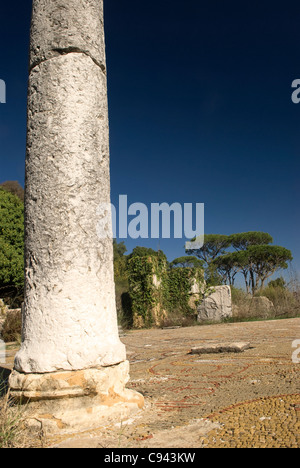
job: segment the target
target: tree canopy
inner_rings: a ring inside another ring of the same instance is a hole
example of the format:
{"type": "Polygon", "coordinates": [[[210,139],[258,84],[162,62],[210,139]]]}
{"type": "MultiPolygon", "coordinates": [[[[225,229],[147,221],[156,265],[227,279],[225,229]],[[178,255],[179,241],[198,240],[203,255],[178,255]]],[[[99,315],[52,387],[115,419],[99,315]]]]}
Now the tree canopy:
{"type": "Polygon", "coordinates": [[[292,256],[291,252],[283,247],[271,245],[274,242],[272,236],[268,233],[256,231],[245,232],[230,235],[210,234],[204,236],[204,245],[199,249],[187,249],[186,253],[197,257],[203,261],[206,267],[205,276],[209,285],[216,285],[221,283],[225,283],[231,285],[235,284],[236,275],[240,273],[244,276],[247,292],[252,291],[253,295],[259,289],[263,288],[267,279],[270,278],[277,270],[288,268],[288,262],[292,260],[292,256]]]}
{"type": "Polygon", "coordinates": [[[241,271],[241,267],[239,259],[237,252],[230,253],[217,257],[213,262],[213,263],[218,273],[222,279],[223,283],[228,283],[233,286],[235,283],[235,278],[237,274],[241,271]]]}
{"type": "Polygon", "coordinates": [[[283,247],[271,245],[251,245],[245,250],[238,251],[221,256],[214,260],[213,264],[215,265],[218,271],[222,276],[226,283],[228,279],[229,284],[234,285],[234,278],[239,271],[243,274],[245,281],[246,289],[249,294],[251,290],[253,294],[264,287],[266,280],[272,276],[276,271],[288,268],[288,262],[293,259],[291,251],[283,247]]]}
{"type": "Polygon", "coordinates": [[[124,242],[122,242],[118,243],[115,238],[113,241],[114,264],[115,279],[116,278],[126,278],[127,274],[126,275],[127,263],[127,258],[124,254],[128,251],[124,242]]]}
{"type": "Polygon", "coordinates": [[[234,249],[238,250],[245,250],[249,247],[255,245],[267,245],[273,243],[273,239],[271,235],[267,233],[261,232],[252,231],[248,232],[241,233],[230,235],[230,242],[234,249]]]}
{"type": "Polygon", "coordinates": [[[140,246],[138,246],[134,248],[132,252],[128,257],[128,259],[130,259],[134,257],[146,257],[148,256],[161,257],[165,259],[167,262],[167,258],[165,255],[161,250],[157,251],[156,251],[151,248],[144,247],[140,246]]]}
{"type": "Polygon", "coordinates": [[[188,255],[195,255],[202,260],[208,265],[210,263],[218,256],[224,254],[226,250],[231,244],[231,240],[230,236],[223,235],[217,234],[208,234],[204,236],[204,243],[202,248],[195,250],[196,249],[187,250],[188,255]]]}
{"type": "Polygon", "coordinates": [[[170,265],[171,268],[177,267],[190,268],[199,268],[203,266],[204,262],[196,257],[194,256],[184,256],[176,259],[171,262],[170,265]]]}
{"type": "Polygon", "coordinates": [[[10,288],[15,288],[19,289],[23,288],[24,280],[24,205],[16,195],[12,194],[0,187],[0,290],[4,291],[10,288]]]}
{"type": "Polygon", "coordinates": [[[0,187],[4,188],[7,191],[15,195],[23,202],[24,200],[24,190],[18,181],[6,181],[1,184],[0,183],[0,187]]]}
{"type": "Polygon", "coordinates": [[[252,275],[252,289],[255,293],[259,288],[263,288],[266,280],[272,276],[276,271],[288,268],[288,263],[293,259],[291,251],[281,246],[265,245],[259,245],[255,246],[251,246],[247,249],[248,259],[252,275]]]}

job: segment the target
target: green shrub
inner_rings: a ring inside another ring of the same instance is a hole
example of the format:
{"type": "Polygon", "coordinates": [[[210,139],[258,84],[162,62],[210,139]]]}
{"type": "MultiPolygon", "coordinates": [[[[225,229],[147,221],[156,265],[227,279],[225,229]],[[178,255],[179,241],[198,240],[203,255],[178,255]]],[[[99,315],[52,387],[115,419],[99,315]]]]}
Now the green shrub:
{"type": "Polygon", "coordinates": [[[296,293],[294,293],[287,288],[282,285],[283,284],[273,286],[272,283],[259,293],[260,296],[265,296],[273,303],[275,311],[275,317],[297,317],[300,313],[300,308],[299,295],[296,293]]]}
{"type": "Polygon", "coordinates": [[[24,205],[17,196],[10,193],[0,187],[0,286],[1,296],[5,297],[7,293],[10,296],[16,296],[19,292],[23,290],[24,282],[24,205]]]}
{"type": "Polygon", "coordinates": [[[165,255],[160,252],[150,252],[147,249],[144,256],[142,250],[139,255],[134,255],[129,259],[128,264],[129,291],[133,316],[133,325],[139,327],[163,326],[180,324],[183,325],[194,321],[196,309],[195,298],[191,296],[191,290],[192,286],[195,282],[199,284],[199,291],[204,280],[203,270],[202,266],[193,268],[187,267],[178,267],[168,268],[167,261],[165,255]]]}
{"type": "Polygon", "coordinates": [[[232,286],[231,285],[232,303],[235,305],[239,305],[247,300],[249,296],[243,289],[236,288],[232,286]]]}

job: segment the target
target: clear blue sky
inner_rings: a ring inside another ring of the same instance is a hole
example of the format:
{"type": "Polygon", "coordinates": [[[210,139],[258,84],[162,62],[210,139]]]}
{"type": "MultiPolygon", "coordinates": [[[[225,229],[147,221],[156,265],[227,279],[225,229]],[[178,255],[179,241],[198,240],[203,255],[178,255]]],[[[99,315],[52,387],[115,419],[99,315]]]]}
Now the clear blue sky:
{"type": "MultiPolygon", "coordinates": [[[[292,249],[294,269],[300,272],[299,227],[299,205],[300,105],[291,103],[292,81],[300,77],[300,1],[273,2],[263,0],[250,2],[215,0],[206,1],[198,0],[128,0],[105,0],[105,20],[107,52],[111,146],[111,166],[112,200],[116,205],[119,194],[127,194],[129,202],[156,202],[205,203],[205,232],[228,234],[253,230],[268,231],[274,238],[274,243],[292,249]]],[[[23,185],[26,130],[26,98],[28,50],[31,0],[24,0],[16,6],[8,1],[1,5],[0,78],[7,83],[7,104],[0,104],[0,181],[17,180],[23,185]]],[[[129,252],[136,244],[164,250],[170,260],[184,254],[184,240],[126,241],[129,252]]]]}

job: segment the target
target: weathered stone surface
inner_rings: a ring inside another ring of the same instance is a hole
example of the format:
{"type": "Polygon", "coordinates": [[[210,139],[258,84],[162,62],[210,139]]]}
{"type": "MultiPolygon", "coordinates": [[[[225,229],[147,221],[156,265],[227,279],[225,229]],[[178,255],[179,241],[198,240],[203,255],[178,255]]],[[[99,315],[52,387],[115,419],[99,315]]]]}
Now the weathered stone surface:
{"type": "Polygon", "coordinates": [[[63,54],[80,52],[89,56],[105,71],[105,50],[103,20],[103,0],[55,0],[50,1],[46,0],[35,0],[33,3],[33,11],[31,29],[30,56],[30,69],[44,61],[63,54]]]}
{"type": "Polygon", "coordinates": [[[121,343],[118,333],[113,266],[112,226],[110,200],[109,147],[108,114],[103,21],[103,0],[33,0],[28,98],[25,210],[25,297],[23,310],[22,347],[15,357],[14,370],[9,379],[11,395],[17,400],[30,403],[26,407],[27,420],[32,428],[54,431],[82,430],[97,427],[116,417],[118,421],[144,405],[141,394],[124,389],[129,377],[129,365],[126,359],[125,346],[121,343]]]}
{"type": "Polygon", "coordinates": [[[235,342],[233,343],[225,343],[207,344],[198,346],[191,349],[191,354],[206,354],[227,353],[239,353],[243,352],[251,347],[250,343],[240,342],[235,342]]]}
{"type": "Polygon", "coordinates": [[[60,433],[90,429],[106,424],[111,421],[126,418],[134,411],[142,408],[144,404],[143,396],[133,391],[126,389],[125,386],[129,379],[129,363],[126,361],[118,365],[109,367],[69,372],[59,372],[47,374],[21,374],[14,371],[10,377],[11,396],[23,403],[30,401],[30,405],[26,408],[26,423],[31,429],[38,430],[42,427],[44,431],[52,433],[60,433]]]}
{"type": "Polygon", "coordinates": [[[125,346],[119,341],[115,297],[110,201],[109,142],[107,92],[106,76],[99,61],[105,64],[102,0],[57,0],[49,2],[42,0],[34,0],[31,35],[31,63],[28,92],[28,115],[27,136],[25,216],[25,298],[23,318],[22,347],[15,360],[15,370],[24,373],[45,373],[63,370],[76,370],[114,365],[126,359],[125,346]],[[96,228],[101,221],[103,235],[100,239],[96,228]],[[57,53],[57,48],[64,49],[64,53],[57,53]]]}
{"type": "Polygon", "coordinates": [[[191,278],[191,286],[189,298],[189,307],[193,310],[195,311],[195,316],[197,313],[197,306],[199,302],[200,298],[204,293],[206,286],[206,282],[204,279],[204,273],[203,276],[203,281],[201,282],[196,278],[195,277],[191,278]]]}
{"type": "Polygon", "coordinates": [[[71,370],[115,364],[126,359],[124,344],[119,341],[116,314],[113,269],[112,239],[99,239],[97,235],[97,209],[100,203],[110,203],[108,129],[106,90],[106,79],[101,70],[90,58],[83,54],[69,54],[42,63],[32,71],[29,82],[29,118],[28,135],[26,213],[26,292],[22,349],[16,358],[16,370],[27,373],[40,373],[61,370],[71,370]]]}
{"type": "Polygon", "coordinates": [[[227,318],[232,317],[232,306],[231,291],[230,286],[218,286],[211,288],[211,295],[208,291],[203,301],[199,305],[197,310],[198,314],[198,321],[201,322],[207,321],[214,322],[219,322],[227,318]]]}

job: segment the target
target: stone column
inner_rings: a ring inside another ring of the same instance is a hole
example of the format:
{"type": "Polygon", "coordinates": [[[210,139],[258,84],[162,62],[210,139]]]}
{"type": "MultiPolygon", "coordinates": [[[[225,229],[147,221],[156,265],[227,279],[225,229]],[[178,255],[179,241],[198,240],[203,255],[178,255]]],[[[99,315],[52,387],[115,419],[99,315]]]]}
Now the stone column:
{"type": "Polygon", "coordinates": [[[103,19],[103,0],[33,0],[33,9],[30,48],[30,73],[29,77],[25,205],[25,300],[23,314],[22,346],[15,359],[15,369],[10,379],[11,392],[14,397],[32,401],[30,405],[39,418],[52,423],[53,428],[67,429],[79,423],[80,428],[92,427],[113,414],[124,415],[131,409],[142,406],[143,400],[139,394],[124,389],[128,378],[128,364],[124,346],[119,339],[117,322],[113,268],[113,252],[110,221],[106,226],[107,237],[100,239],[97,233],[98,218],[109,219],[107,212],[110,201],[109,143],[106,67],[103,19]]]}

